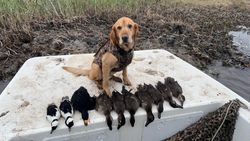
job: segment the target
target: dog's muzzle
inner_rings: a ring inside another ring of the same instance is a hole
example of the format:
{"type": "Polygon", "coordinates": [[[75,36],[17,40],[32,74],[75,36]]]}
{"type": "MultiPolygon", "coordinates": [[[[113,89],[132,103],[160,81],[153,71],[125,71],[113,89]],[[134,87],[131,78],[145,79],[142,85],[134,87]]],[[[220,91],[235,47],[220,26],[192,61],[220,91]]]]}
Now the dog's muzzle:
{"type": "Polygon", "coordinates": [[[123,43],[128,43],[128,36],[123,36],[122,39],[123,43]]]}

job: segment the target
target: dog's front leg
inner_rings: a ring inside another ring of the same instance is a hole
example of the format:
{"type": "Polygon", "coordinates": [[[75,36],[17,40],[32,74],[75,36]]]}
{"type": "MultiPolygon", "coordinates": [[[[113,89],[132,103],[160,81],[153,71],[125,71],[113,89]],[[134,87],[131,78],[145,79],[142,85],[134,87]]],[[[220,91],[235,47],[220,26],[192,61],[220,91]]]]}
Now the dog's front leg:
{"type": "Polygon", "coordinates": [[[111,93],[109,87],[109,82],[110,68],[109,69],[108,65],[103,64],[102,73],[103,71],[103,80],[102,85],[103,89],[106,93],[107,95],[111,97],[111,93]]]}
{"type": "Polygon", "coordinates": [[[123,71],[122,73],[123,77],[124,84],[130,86],[131,86],[131,83],[129,79],[128,80],[127,70],[127,66],[123,71]]]}
{"type": "Polygon", "coordinates": [[[111,97],[112,94],[111,93],[109,87],[109,80],[112,68],[114,68],[115,64],[117,61],[116,57],[114,56],[110,53],[106,53],[103,55],[102,62],[102,71],[103,79],[102,86],[107,95],[111,97]]]}

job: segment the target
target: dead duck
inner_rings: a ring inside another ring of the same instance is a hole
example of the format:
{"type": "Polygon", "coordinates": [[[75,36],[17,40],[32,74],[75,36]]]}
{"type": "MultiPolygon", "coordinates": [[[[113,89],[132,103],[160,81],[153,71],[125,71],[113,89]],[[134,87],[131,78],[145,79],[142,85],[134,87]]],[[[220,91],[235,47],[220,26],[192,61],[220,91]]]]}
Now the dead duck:
{"type": "Polygon", "coordinates": [[[173,96],[175,97],[180,101],[181,105],[182,107],[183,105],[185,100],[185,96],[182,94],[183,92],[181,87],[177,81],[175,81],[175,79],[170,77],[166,77],[168,78],[165,78],[165,85],[169,86],[170,90],[171,91],[173,96]]]}
{"type": "Polygon", "coordinates": [[[168,101],[170,106],[174,108],[183,108],[181,105],[177,104],[175,100],[174,101],[173,96],[169,86],[159,81],[158,82],[156,86],[157,90],[158,89],[162,95],[164,99],[164,100],[168,101]]]}
{"type": "Polygon", "coordinates": [[[126,120],[124,114],[125,109],[124,96],[119,92],[115,90],[112,93],[112,98],[111,96],[112,100],[113,106],[114,111],[118,114],[118,125],[117,129],[119,130],[124,124],[125,126],[126,120]]]}
{"type": "Polygon", "coordinates": [[[122,94],[124,95],[124,99],[126,110],[128,110],[130,114],[130,123],[133,128],[135,123],[135,118],[134,116],[140,105],[140,102],[136,96],[129,91],[125,89],[125,86],[123,86],[122,89],[122,94]]]}
{"type": "Polygon", "coordinates": [[[144,84],[144,87],[146,87],[146,90],[147,92],[151,97],[154,103],[155,104],[157,105],[158,115],[159,120],[161,117],[161,113],[162,113],[164,109],[163,108],[163,104],[164,100],[162,95],[159,91],[159,90],[155,88],[152,84],[144,84]]]}
{"type": "Polygon", "coordinates": [[[65,123],[66,125],[69,129],[69,132],[71,128],[74,124],[73,119],[72,115],[73,117],[73,108],[68,96],[64,96],[64,98],[63,96],[59,107],[62,117],[65,119],[65,123]]]}
{"type": "Polygon", "coordinates": [[[99,95],[96,99],[96,111],[97,111],[105,115],[106,119],[107,125],[109,128],[109,130],[112,130],[112,118],[110,114],[113,108],[112,107],[112,101],[110,97],[106,94],[103,93],[99,95]]]}
{"type": "Polygon", "coordinates": [[[137,92],[136,90],[135,94],[139,100],[140,101],[140,105],[144,110],[145,108],[145,110],[147,114],[147,120],[145,126],[146,127],[152,122],[154,121],[154,116],[152,112],[152,105],[153,101],[150,95],[147,94],[146,89],[146,88],[141,85],[140,84],[137,88],[137,92]]]}
{"type": "Polygon", "coordinates": [[[51,131],[50,133],[51,135],[53,131],[56,130],[57,126],[58,128],[59,121],[58,121],[61,115],[59,110],[57,106],[53,103],[52,103],[48,105],[47,110],[47,115],[46,117],[49,122],[50,122],[51,126],[51,131]]]}
{"type": "Polygon", "coordinates": [[[78,110],[81,114],[85,127],[86,126],[90,123],[88,110],[92,110],[95,109],[96,97],[90,97],[90,96],[86,88],[82,87],[79,88],[79,89],[75,91],[71,98],[71,102],[74,109],[74,110],[78,110]]]}

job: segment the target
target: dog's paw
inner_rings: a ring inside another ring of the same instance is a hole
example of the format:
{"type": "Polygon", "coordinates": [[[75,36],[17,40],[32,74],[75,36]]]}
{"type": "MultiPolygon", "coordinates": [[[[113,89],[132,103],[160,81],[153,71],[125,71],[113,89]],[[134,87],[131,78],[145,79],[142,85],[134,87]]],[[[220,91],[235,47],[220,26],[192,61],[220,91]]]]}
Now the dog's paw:
{"type": "Polygon", "coordinates": [[[106,88],[103,89],[105,94],[106,94],[110,97],[112,97],[112,94],[109,89],[104,89],[106,88]]]}
{"type": "Polygon", "coordinates": [[[125,85],[130,86],[133,84],[129,81],[131,80],[125,79],[123,80],[125,85]]]}
{"type": "Polygon", "coordinates": [[[105,93],[111,98],[112,97],[112,93],[110,92],[111,93],[105,93]]]}
{"type": "Polygon", "coordinates": [[[103,89],[102,85],[100,81],[95,81],[96,84],[98,89],[100,90],[104,90],[103,89]]]}

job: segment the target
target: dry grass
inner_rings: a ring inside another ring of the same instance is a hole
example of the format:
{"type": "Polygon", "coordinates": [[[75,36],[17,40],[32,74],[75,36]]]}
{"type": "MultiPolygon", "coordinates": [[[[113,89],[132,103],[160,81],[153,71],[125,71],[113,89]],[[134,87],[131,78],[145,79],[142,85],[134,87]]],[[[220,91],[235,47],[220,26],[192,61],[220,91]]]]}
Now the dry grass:
{"type": "MultiPolygon", "coordinates": [[[[175,3],[182,4],[187,4],[200,5],[204,5],[202,6],[207,5],[229,5],[234,3],[234,0],[175,0],[170,2],[177,4],[175,3]]],[[[238,0],[240,1],[242,0],[238,0]]]]}
{"type": "MultiPolygon", "coordinates": [[[[72,17],[76,17],[80,16],[87,15],[86,13],[98,14],[103,12],[112,11],[108,13],[123,11],[136,13],[142,9],[148,9],[149,12],[152,5],[156,6],[163,5],[169,7],[176,7],[185,5],[192,6],[221,6],[236,5],[241,7],[245,7],[249,4],[248,0],[0,0],[0,34],[11,29],[11,30],[16,31],[22,30],[25,31],[29,31],[29,26],[25,23],[36,21],[40,21],[44,22],[59,19],[72,19],[72,17]]],[[[161,10],[157,12],[162,12],[161,10]]]]}
{"type": "Polygon", "coordinates": [[[25,21],[38,20],[42,20],[58,18],[68,18],[76,16],[84,15],[86,10],[90,10],[94,12],[100,12],[104,10],[108,10],[121,9],[132,10],[138,5],[142,3],[146,3],[146,1],[140,0],[0,0],[0,27],[10,26],[9,23],[17,23],[25,21]]]}
{"type": "Polygon", "coordinates": [[[15,23],[19,23],[24,21],[39,20],[43,20],[57,18],[68,18],[76,16],[84,15],[87,10],[91,10],[95,12],[99,13],[104,10],[109,10],[122,9],[128,11],[134,11],[146,6],[151,7],[149,6],[153,4],[172,5],[197,5],[201,6],[208,5],[240,5],[245,6],[248,0],[0,0],[0,27],[15,26],[14,22],[15,23]],[[8,23],[12,23],[11,25],[8,23]]]}
{"type": "Polygon", "coordinates": [[[220,6],[237,5],[244,6],[248,5],[249,7],[250,1],[248,0],[168,0],[164,3],[173,4],[179,4],[181,5],[186,4],[202,6],[220,6]]]}

